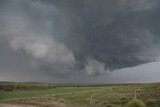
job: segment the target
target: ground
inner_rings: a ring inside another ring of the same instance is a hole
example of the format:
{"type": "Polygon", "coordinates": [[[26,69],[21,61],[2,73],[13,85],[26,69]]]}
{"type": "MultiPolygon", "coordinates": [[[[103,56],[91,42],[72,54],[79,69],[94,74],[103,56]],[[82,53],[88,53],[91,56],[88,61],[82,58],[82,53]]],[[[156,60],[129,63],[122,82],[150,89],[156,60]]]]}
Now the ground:
{"type": "Polygon", "coordinates": [[[160,83],[153,83],[151,84],[118,84],[102,85],[86,86],[80,87],[74,86],[57,87],[49,89],[43,90],[31,90],[13,91],[5,92],[7,91],[1,91],[0,94],[1,103],[8,103],[34,105],[38,106],[51,107],[95,107],[125,107],[127,102],[135,98],[142,100],[147,106],[148,107],[160,107],[160,83]]]}

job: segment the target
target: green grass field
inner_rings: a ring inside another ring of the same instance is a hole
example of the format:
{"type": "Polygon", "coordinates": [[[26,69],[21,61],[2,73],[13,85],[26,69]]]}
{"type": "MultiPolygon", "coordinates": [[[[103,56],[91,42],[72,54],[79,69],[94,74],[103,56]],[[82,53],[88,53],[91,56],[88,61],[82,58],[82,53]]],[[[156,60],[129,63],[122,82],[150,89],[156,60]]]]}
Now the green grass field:
{"type": "Polygon", "coordinates": [[[50,107],[51,103],[55,101],[58,102],[75,107],[75,106],[98,107],[125,107],[126,103],[132,99],[136,97],[138,99],[142,100],[147,106],[148,107],[160,107],[160,85],[159,83],[156,83],[152,84],[137,84],[117,85],[100,86],[84,87],[58,87],[45,90],[30,90],[12,91],[6,92],[8,91],[1,91],[0,94],[0,99],[2,103],[15,103],[24,104],[43,105],[48,105],[48,107],[50,107]]]}
{"type": "Polygon", "coordinates": [[[6,100],[8,100],[20,98],[27,98],[38,97],[47,96],[61,94],[66,94],[76,92],[86,92],[94,90],[99,89],[99,87],[58,87],[56,88],[44,90],[29,90],[25,91],[27,90],[21,91],[11,91],[9,92],[5,91],[1,91],[0,94],[0,99],[1,101],[6,100]]]}

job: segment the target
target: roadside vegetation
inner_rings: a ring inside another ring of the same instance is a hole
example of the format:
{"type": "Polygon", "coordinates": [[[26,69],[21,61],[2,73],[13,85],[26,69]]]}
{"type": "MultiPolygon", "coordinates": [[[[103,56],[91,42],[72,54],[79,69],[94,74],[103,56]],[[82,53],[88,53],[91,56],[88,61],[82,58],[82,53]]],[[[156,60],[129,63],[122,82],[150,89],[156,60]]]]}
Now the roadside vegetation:
{"type": "Polygon", "coordinates": [[[145,103],[143,101],[136,99],[134,99],[132,100],[127,103],[127,107],[146,107],[145,103]]]}

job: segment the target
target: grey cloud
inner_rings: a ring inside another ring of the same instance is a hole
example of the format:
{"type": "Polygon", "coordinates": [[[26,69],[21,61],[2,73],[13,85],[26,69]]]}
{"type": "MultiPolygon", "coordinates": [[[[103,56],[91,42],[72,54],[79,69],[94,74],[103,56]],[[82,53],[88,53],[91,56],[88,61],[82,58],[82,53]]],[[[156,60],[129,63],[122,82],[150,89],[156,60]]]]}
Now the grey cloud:
{"type": "Polygon", "coordinates": [[[105,64],[106,63],[101,63],[97,61],[94,59],[88,58],[87,60],[87,64],[85,66],[84,70],[86,74],[90,76],[95,75],[99,76],[100,75],[105,75],[109,73],[109,69],[106,69],[105,64]]]}
{"type": "MultiPolygon", "coordinates": [[[[4,27],[1,32],[2,32],[1,35],[6,37],[9,42],[9,46],[15,51],[20,51],[25,53],[32,62],[33,66],[37,68],[37,70],[41,69],[41,68],[45,63],[49,64],[47,69],[51,68],[50,72],[57,72],[61,71],[68,72],[63,69],[68,68],[74,66],[74,58],[73,54],[64,44],[54,40],[54,38],[49,35],[51,27],[50,24],[52,21],[48,19],[48,15],[46,10],[49,8],[50,12],[54,12],[48,6],[46,9],[45,5],[44,5],[40,3],[31,2],[30,1],[29,6],[33,6],[34,11],[37,11],[37,8],[42,10],[43,14],[41,18],[42,18],[43,22],[41,20],[37,21],[39,22],[36,26],[35,23],[32,23],[32,17],[30,16],[25,17],[21,12],[14,14],[10,12],[9,13],[11,14],[8,14],[5,10],[3,14],[7,13],[7,15],[3,15],[4,27]],[[39,29],[34,30],[37,26],[39,29]],[[40,28],[38,25],[41,24],[40,28]],[[36,31],[38,30],[43,30],[41,31],[36,31]],[[41,28],[42,25],[44,28],[41,28]],[[50,22],[48,25],[48,21],[50,22]],[[41,32],[43,33],[38,33],[41,32]]],[[[17,1],[17,4],[14,5],[16,5],[22,1],[17,1]]],[[[21,10],[21,7],[17,7],[15,8],[20,8],[21,10]]],[[[13,10],[9,10],[7,11],[12,11],[13,10]]]]}
{"type": "MultiPolygon", "coordinates": [[[[33,69],[44,72],[48,75],[62,77],[69,75],[77,74],[77,72],[81,69],[75,69],[76,64],[75,59],[73,53],[69,48],[65,46],[65,44],[55,40],[54,35],[56,35],[56,31],[54,34],[54,28],[55,26],[53,25],[55,20],[55,14],[57,14],[55,8],[52,6],[47,6],[38,2],[31,1],[27,2],[17,0],[13,5],[13,8],[3,11],[1,19],[1,22],[3,22],[0,36],[6,38],[11,49],[17,52],[20,52],[26,55],[30,62],[33,69]],[[26,7],[23,8],[18,4],[21,3],[26,7]],[[26,10],[25,11],[26,8],[31,10],[32,10],[31,13],[26,10]],[[17,9],[22,9],[24,10],[17,11],[17,9]],[[54,15],[50,15],[50,12],[54,13],[52,14],[54,15]],[[31,16],[35,14],[37,14],[37,16],[31,16]],[[26,13],[30,13],[31,14],[29,15],[26,13]],[[27,7],[26,4],[23,3],[27,3],[27,7]],[[77,71],[72,71],[75,70],[77,71]]],[[[102,65],[100,72],[104,72],[101,70],[103,70],[102,65]]],[[[99,64],[98,67],[101,63],[96,62],[99,64]]],[[[92,74],[91,72],[90,75],[92,74]]]]}
{"type": "Polygon", "coordinates": [[[48,75],[60,77],[64,77],[68,75],[85,75],[90,76],[105,75],[108,73],[108,69],[112,70],[135,66],[157,60],[160,54],[159,48],[160,44],[158,31],[154,29],[155,27],[152,22],[157,21],[160,17],[154,14],[159,12],[159,0],[103,0],[99,1],[95,0],[81,0],[77,1],[73,0],[61,0],[63,1],[55,0],[38,1],[32,0],[7,0],[0,3],[0,38],[6,40],[11,49],[18,53],[25,54],[34,70],[41,71],[48,75]]]}
{"type": "Polygon", "coordinates": [[[158,0],[120,0],[116,1],[116,0],[113,2],[117,5],[115,5],[115,9],[118,11],[135,11],[133,12],[140,11],[145,11],[157,8],[158,4],[159,4],[158,0]]]}

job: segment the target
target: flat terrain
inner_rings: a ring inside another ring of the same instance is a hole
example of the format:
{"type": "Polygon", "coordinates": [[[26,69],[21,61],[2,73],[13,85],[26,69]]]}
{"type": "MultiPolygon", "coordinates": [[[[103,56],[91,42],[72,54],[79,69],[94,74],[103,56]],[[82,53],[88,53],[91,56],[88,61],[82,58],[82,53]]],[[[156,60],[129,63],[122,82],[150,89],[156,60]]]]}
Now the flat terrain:
{"type": "Polygon", "coordinates": [[[82,86],[68,86],[62,87],[64,86],[59,86],[52,88],[46,89],[40,90],[42,89],[34,90],[21,90],[5,91],[1,91],[0,93],[0,97],[1,103],[7,103],[22,104],[26,104],[39,106],[52,107],[77,107],[75,106],[82,107],[125,107],[126,103],[132,99],[135,98],[142,100],[147,106],[148,107],[160,107],[160,84],[158,83],[153,83],[151,84],[112,84],[106,85],[82,86]]]}

